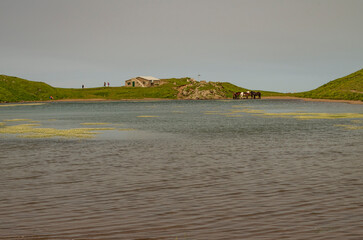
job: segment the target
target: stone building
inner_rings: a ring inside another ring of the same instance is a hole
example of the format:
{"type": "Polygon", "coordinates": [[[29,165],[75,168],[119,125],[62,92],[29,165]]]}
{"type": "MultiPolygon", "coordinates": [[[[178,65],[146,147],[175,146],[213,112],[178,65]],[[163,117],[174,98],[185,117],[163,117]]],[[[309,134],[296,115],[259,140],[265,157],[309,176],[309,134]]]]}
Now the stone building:
{"type": "Polygon", "coordinates": [[[125,86],[128,87],[151,87],[160,85],[160,79],[154,77],[148,76],[139,76],[125,81],[125,86]]]}

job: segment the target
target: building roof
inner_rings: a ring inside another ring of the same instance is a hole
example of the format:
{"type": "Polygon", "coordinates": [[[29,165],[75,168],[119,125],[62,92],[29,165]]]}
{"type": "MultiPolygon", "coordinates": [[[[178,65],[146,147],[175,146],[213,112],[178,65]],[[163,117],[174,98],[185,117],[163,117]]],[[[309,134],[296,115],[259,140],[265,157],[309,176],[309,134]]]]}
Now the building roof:
{"type": "Polygon", "coordinates": [[[160,79],[150,76],[139,76],[139,78],[143,78],[144,79],[153,81],[154,80],[160,80],[160,79]]]}

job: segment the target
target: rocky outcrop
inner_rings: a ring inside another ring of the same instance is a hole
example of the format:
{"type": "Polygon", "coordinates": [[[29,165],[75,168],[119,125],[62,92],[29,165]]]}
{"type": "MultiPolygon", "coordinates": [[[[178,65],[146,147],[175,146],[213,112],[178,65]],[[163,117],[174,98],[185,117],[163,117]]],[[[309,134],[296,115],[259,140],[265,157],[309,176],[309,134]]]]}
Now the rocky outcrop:
{"type": "Polygon", "coordinates": [[[178,99],[188,99],[192,100],[203,99],[225,99],[226,95],[221,84],[213,82],[207,82],[203,81],[199,82],[194,80],[188,84],[178,87],[178,99]]]}

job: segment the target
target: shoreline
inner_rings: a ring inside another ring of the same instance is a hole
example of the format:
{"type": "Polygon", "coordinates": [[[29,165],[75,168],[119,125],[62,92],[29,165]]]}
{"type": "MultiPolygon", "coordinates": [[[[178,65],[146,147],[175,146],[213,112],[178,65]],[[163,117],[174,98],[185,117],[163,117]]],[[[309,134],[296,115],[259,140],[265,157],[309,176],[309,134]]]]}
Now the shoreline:
{"type": "MultiPolygon", "coordinates": [[[[8,102],[9,104],[30,103],[38,103],[59,102],[106,102],[127,101],[161,101],[182,100],[191,100],[189,99],[175,99],[155,98],[146,98],[142,99],[63,99],[55,100],[33,101],[12,102],[8,102]]],[[[298,97],[286,96],[269,96],[265,97],[262,97],[261,101],[265,99],[270,100],[300,100],[304,101],[321,102],[335,102],[339,103],[358,104],[363,104],[363,101],[355,100],[344,100],[324,99],[302,98],[298,97]]],[[[232,99],[214,99],[217,100],[234,100],[232,99]]],[[[8,104],[6,103],[0,103],[1,104],[8,104]]],[[[261,100],[259,99],[254,99],[257,100],[261,100]]],[[[208,100],[210,99],[205,99],[208,100]]],[[[248,99],[243,99],[246,100],[248,99]]]]}
{"type": "MultiPolygon", "coordinates": [[[[324,99],[303,98],[298,97],[286,96],[269,96],[267,97],[262,97],[262,101],[263,99],[274,100],[301,100],[305,101],[322,102],[336,102],[340,103],[359,104],[363,104],[363,101],[355,100],[344,100],[324,99]]],[[[53,102],[51,101],[60,102],[82,102],[103,101],[110,101],[108,102],[115,101],[160,101],[181,100],[190,100],[188,99],[173,99],[153,98],[147,98],[143,99],[120,99],[116,100],[112,99],[66,99],[54,100],[40,101],[43,102],[53,102]]],[[[234,100],[232,99],[215,99],[218,100],[234,100]]]]}
{"type": "Polygon", "coordinates": [[[40,103],[59,102],[108,102],[127,101],[165,101],[176,100],[178,99],[173,99],[155,98],[147,98],[143,99],[59,99],[47,100],[31,101],[13,102],[8,102],[11,103],[40,103]]]}
{"type": "Polygon", "coordinates": [[[322,99],[304,98],[288,96],[270,96],[268,97],[264,97],[261,99],[265,99],[288,100],[299,100],[317,102],[335,102],[340,103],[357,104],[363,104],[363,101],[355,100],[345,100],[327,99],[322,99]]]}

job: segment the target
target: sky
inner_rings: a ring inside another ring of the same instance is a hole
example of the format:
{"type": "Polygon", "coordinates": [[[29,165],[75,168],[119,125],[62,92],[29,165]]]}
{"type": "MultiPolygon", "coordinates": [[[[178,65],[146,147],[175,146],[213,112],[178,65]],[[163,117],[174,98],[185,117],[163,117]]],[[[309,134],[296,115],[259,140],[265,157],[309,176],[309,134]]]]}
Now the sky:
{"type": "Polygon", "coordinates": [[[104,82],[110,82],[110,86],[123,86],[125,80],[138,76],[153,76],[159,78],[172,78],[191,77],[196,79],[217,82],[230,82],[239,86],[255,90],[266,90],[284,92],[300,92],[314,89],[330,81],[361,69],[363,65],[363,0],[0,0],[0,74],[15,76],[34,81],[42,81],[56,87],[80,88],[83,83],[86,87],[102,87],[104,82]]]}

